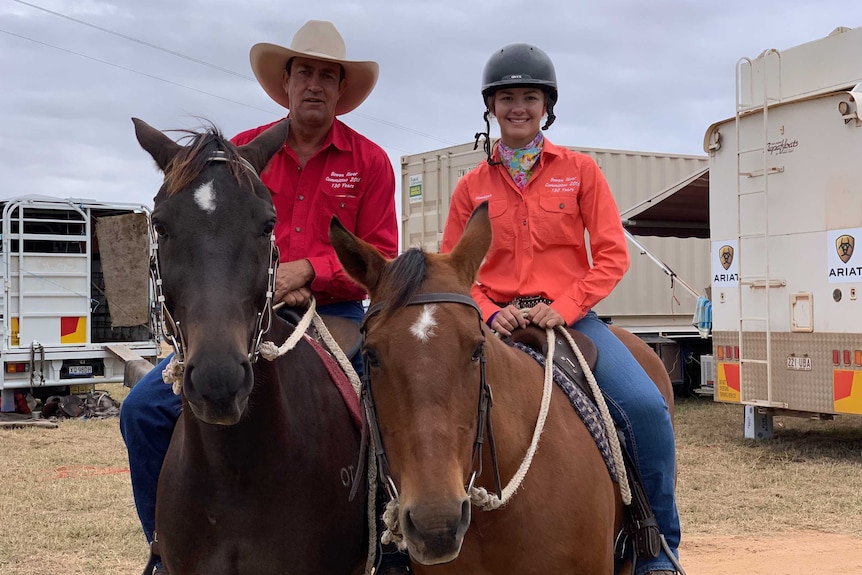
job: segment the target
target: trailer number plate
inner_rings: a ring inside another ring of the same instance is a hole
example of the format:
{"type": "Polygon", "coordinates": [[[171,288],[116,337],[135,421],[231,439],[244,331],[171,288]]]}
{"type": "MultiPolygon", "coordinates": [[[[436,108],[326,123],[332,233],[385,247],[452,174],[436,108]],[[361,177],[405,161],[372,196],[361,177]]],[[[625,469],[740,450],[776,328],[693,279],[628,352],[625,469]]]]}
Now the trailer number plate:
{"type": "Polygon", "coordinates": [[[791,356],[787,358],[787,369],[793,370],[812,371],[811,357],[803,357],[791,356]]]}
{"type": "Polygon", "coordinates": [[[92,366],[88,365],[81,365],[79,366],[69,366],[68,370],[70,376],[73,375],[77,376],[84,375],[92,375],[93,371],[92,366]]]}

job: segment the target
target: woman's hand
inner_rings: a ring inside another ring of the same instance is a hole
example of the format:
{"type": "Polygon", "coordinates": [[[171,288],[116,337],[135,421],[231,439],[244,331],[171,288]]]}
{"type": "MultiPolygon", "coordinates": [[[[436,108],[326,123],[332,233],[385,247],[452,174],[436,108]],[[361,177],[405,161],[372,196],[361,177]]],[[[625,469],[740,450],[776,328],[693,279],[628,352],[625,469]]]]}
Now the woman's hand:
{"type": "Polygon", "coordinates": [[[530,309],[527,315],[527,320],[542,329],[553,328],[557,326],[565,326],[566,322],[560,314],[545,303],[539,303],[530,309]]]}
{"type": "Polygon", "coordinates": [[[508,305],[495,314],[492,320],[490,327],[495,331],[503,336],[510,336],[512,331],[517,328],[523,328],[527,326],[527,321],[522,314],[521,310],[512,305],[508,305]]]}

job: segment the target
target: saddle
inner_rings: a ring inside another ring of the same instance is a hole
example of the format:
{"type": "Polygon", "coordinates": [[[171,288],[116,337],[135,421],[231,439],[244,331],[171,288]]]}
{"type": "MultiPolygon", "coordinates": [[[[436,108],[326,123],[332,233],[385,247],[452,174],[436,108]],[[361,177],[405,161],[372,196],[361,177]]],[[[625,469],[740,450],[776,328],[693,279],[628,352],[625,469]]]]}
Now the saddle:
{"type": "MultiPolygon", "coordinates": [[[[643,560],[658,557],[661,549],[661,536],[655,516],[647,498],[639,474],[626,446],[625,436],[620,429],[616,431],[622,447],[623,458],[632,495],[632,504],[625,507],[625,519],[616,550],[619,557],[623,557],[625,550],[625,541],[630,538],[635,555],[643,560]]],[[[553,363],[561,371],[595,404],[595,397],[587,381],[586,376],[572,348],[566,338],[554,330],[555,344],[553,363]]],[[[546,331],[529,324],[527,327],[514,330],[511,336],[503,341],[510,344],[519,343],[547,357],[548,345],[546,331]]],[[[587,335],[570,328],[566,329],[583,355],[590,370],[594,371],[599,352],[594,342],[587,335]]]]}
{"type": "MultiPolygon", "coordinates": [[[[596,400],[587,382],[586,376],[573,350],[566,339],[555,330],[555,351],[553,361],[555,366],[561,370],[569,379],[579,387],[594,404],[596,400]]],[[[505,340],[508,344],[519,343],[528,347],[547,357],[548,345],[546,331],[530,324],[526,328],[520,328],[513,331],[511,336],[505,340]]],[[[570,328],[566,328],[583,355],[590,370],[594,370],[598,356],[598,351],[593,341],[587,335],[570,328]]]]}

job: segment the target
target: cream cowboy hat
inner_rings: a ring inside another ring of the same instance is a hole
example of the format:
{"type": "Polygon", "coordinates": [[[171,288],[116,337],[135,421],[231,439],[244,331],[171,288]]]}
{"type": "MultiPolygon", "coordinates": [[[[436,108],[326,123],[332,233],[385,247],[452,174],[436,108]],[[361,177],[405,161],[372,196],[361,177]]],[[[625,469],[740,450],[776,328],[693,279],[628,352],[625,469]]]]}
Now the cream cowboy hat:
{"type": "Polygon", "coordinates": [[[310,20],[299,29],[294,36],[289,49],[271,43],[257,43],[250,50],[250,60],[252,69],[259,83],[270,97],[285,108],[290,109],[289,97],[283,87],[283,73],[289,58],[302,57],[337,63],[343,66],[345,72],[346,88],[336,104],[335,115],[346,114],[359,106],[372,91],[376,83],[379,71],[378,63],[371,61],[346,61],[346,50],[343,38],[331,22],[315,20],[310,20]]]}

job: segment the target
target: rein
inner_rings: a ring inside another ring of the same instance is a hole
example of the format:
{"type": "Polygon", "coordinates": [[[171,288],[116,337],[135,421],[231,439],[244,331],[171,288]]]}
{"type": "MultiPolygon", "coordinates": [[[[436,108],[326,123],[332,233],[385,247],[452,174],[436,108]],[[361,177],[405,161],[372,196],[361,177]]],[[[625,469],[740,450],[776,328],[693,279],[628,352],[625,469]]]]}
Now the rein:
{"type": "MultiPolygon", "coordinates": [[[[378,468],[378,474],[390,498],[390,505],[399,499],[398,490],[391,476],[387,455],[384,448],[378,424],[367,362],[367,355],[363,354],[364,371],[361,379],[360,400],[363,411],[362,440],[359,459],[351,493],[351,498],[355,496],[363,475],[369,436],[378,468]]],[[[492,394],[486,379],[486,362],[485,349],[483,343],[479,356],[480,367],[479,396],[477,411],[478,424],[471,457],[471,475],[465,486],[467,494],[475,491],[474,483],[476,478],[482,471],[482,448],[486,440],[485,431],[490,450],[497,492],[502,491],[491,417],[492,394]]],[[[469,306],[477,312],[480,333],[483,333],[481,311],[473,299],[468,296],[454,293],[427,293],[413,296],[405,305],[421,305],[431,303],[455,303],[469,306]]],[[[360,328],[363,339],[367,330],[367,321],[386,307],[386,301],[370,305],[360,328]]]]}
{"type": "MultiPolygon", "coordinates": [[[[158,253],[158,235],[150,225],[150,275],[156,301],[162,313],[156,315],[157,329],[174,350],[174,356],[164,372],[165,381],[172,384],[173,391],[177,395],[181,394],[182,380],[187,352],[186,343],[181,327],[181,322],[175,319],[168,308],[163,291],[163,282],[160,271],[158,253]]],[[[274,233],[270,235],[270,264],[268,268],[267,290],[263,307],[258,314],[257,326],[248,346],[248,358],[251,363],[255,363],[260,355],[262,338],[271,329],[273,309],[272,302],[275,289],[277,267],[279,262],[279,252],[274,233]]],[[[206,162],[226,162],[239,161],[246,170],[259,180],[259,175],[250,163],[242,157],[231,160],[223,150],[213,152],[206,162]]]]}

